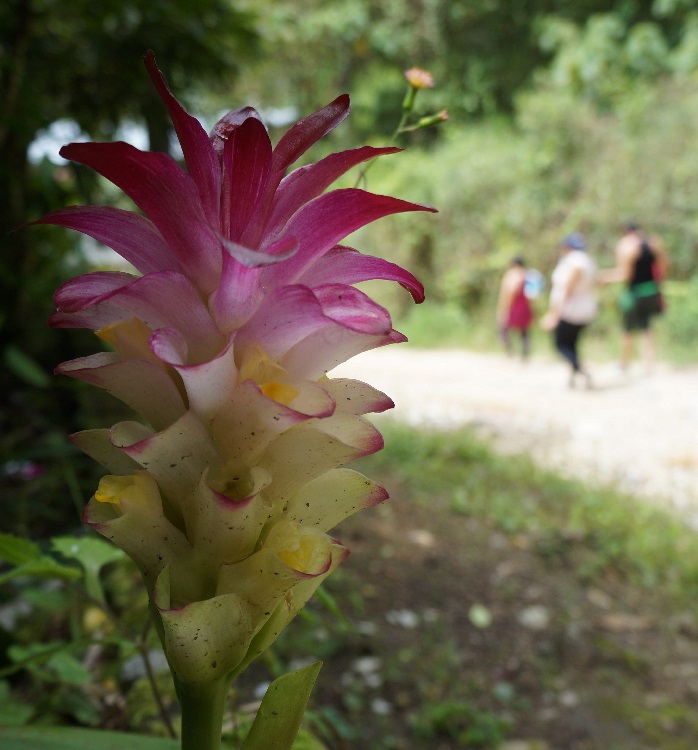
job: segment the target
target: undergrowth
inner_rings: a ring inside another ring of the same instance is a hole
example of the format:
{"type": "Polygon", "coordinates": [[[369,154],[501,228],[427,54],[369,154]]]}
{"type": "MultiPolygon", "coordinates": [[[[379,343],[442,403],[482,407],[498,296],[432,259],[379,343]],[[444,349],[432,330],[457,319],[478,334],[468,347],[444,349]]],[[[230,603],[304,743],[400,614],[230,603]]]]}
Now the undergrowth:
{"type": "MultiPolygon", "coordinates": [[[[632,496],[562,477],[537,466],[525,456],[500,456],[469,431],[431,432],[382,421],[387,448],[356,467],[389,487],[394,499],[337,530],[357,556],[339,571],[264,659],[252,666],[235,693],[226,738],[237,738],[248,722],[247,707],[258,699],[258,688],[273,677],[319,658],[325,662],[307,719],[303,748],[335,750],[369,745],[377,750],[499,748],[506,739],[529,737],[526,747],[568,747],[669,750],[693,747],[698,714],[679,686],[675,689],[661,676],[676,669],[675,640],[681,632],[685,648],[698,636],[694,605],[698,574],[694,531],[676,517],[632,496]],[[593,710],[597,724],[584,745],[573,744],[569,700],[584,701],[580,711],[593,710]],[[545,629],[523,624],[532,611],[545,616],[545,629]],[[586,601],[589,591],[602,598],[606,610],[586,601]],[[599,630],[597,617],[608,617],[616,629],[599,630]],[[410,537],[409,530],[419,529],[424,547],[410,537]],[[542,710],[555,711],[547,724],[539,719],[542,710]],[[619,730],[626,736],[623,742],[610,741],[619,730]],[[652,708],[659,694],[663,710],[652,708]]],[[[0,611],[13,616],[12,626],[0,626],[4,656],[0,664],[0,725],[71,724],[166,735],[165,715],[176,720],[176,700],[166,672],[159,670],[160,707],[137,655],[158,651],[154,633],[143,630],[147,608],[133,566],[122,558],[105,566],[104,584],[113,619],[105,618],[74,584],[25,579],[0,586],[0,611]]],[[[698,662],[698,644],[686,658],[698,662]]]]}
{"type": "Polygon", "coordinates": [[[584,551],[584,562],[580,573],[587,576],[612,567],[630,581],[646,586],[664,586],[679,594],[693,595],[698,585],[698,557],[694,553],[697,534],[683,520],[649,502],[620,492],[608,486],[593,486],[541,468],[525,455],[499,455],[468,431],[442,432],[419,431],[389,421],[381,425],[386,437],[386,449],[370,459],[369,473],[387,473],[408,487],[414,501],[423,504],[440,503],[453,512],[486,521],[511,534],[522,532],[534,535],[543,554],[554,555],[557,548],[575,545],[584,551]]]}

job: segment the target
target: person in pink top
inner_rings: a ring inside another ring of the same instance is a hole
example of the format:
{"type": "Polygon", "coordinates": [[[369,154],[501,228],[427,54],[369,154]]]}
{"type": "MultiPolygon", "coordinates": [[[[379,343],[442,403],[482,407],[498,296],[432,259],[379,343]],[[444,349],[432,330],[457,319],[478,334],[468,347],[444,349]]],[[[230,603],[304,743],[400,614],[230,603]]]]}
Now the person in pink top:
{"type": "Polygon", "coordinates": [[[533,311],[529,300],[525,293],[526,275],[525,263],[521,257],[514,257],[504,274],[500,286],[497,308],[497,321],[500,337],[508,354],[513,354],[513,349],[510,332],[514,330],[518,333],[521,343],[521,353],[524,360],[528,357],[530,346],[529,328],[533,320],[533,311]]]}

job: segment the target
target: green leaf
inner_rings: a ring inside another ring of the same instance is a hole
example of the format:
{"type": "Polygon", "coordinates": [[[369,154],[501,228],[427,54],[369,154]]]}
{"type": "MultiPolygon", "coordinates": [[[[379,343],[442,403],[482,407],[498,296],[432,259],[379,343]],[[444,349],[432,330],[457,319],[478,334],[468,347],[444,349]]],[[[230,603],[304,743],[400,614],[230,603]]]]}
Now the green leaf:
{"type": "Polygon", "coordinates": [[[0,728],[0,746],[4,750],[124,750],[179,750],[180,745],[178,741],[117,732],[56,727],[26,727],[22,728],[0,728]]]}
{"type": "Polygon", "coordinates": [[[28,722],[34,712],[34,707],[17,699],[11,693],[9,684],[4,680],[0,682],[0,726],[20,726],[28,722]]]}
{"type": "Polygon", "coordinates": [[[26,576],[32,576],[42,578],[55,578],[76,579],[82,575],[76,567],[62,565],[49,556],[43,555],[36,544],[24,538],[5,533],[0,533],[0,559],[16,567],[0,575],[0,584],[17,577],[26,576]]]}
{"type": "Polygon", "coordinates": [[[41,558],[41,553],[37,545],[27,539],[6,533],[0,533],[0,559],[8,563],[15,565],[20,565],[41,558]]]}
{"type": "Polygon", "coordinates": [[[269,686],[248,736],[244,742],[242,750],[291,750],[300,726],[307,703],[323,662],[317,662],[306,667],[278,678],[269,686]]]}
{"type": "Polygon", "coordinates": [[[25,646],[16,644],[9,646],[7,653],[14,663],[22,663],[35,660],[52,654],[67,647],[66,643],[62,641],[54,641],[47,643],[41,643],[35,642],[25,646]]]}
{"type": "Polygon", "coordinates": [[[45,579],[50,579],[59,578],[69,580],[74,580],[82,577],[81,571],[75,567],[61,565],[50,558],[44,556],[44,558],[21,565],[0,575],[0,584],[15,578],[30,576],[45,579]]]}
{"type": "Polygon", "coordinates": [[[35,643],[25,646],[15,644],[10,646],[7,650],[7,654],[13,664],[0,670],[0,677],[8,676],[24,668],[30,669],[38,665],[42,665],[54,654],[68,648],[67,644],[61,641],[53,641],[48,643],[35,643]]]}
{"type": "Polygon", "coordinates": [[[53,549],[66,557],[77,560],[86,571],[91,570],[98,573],[103,566],[124,558],[124,553],[112,544],[95,536],[85,537],[73,537],[67,536],[55,538],[52,543],[53,549]]]}
{"type": "Polygon", "coordinates": [[[124,553],[112,544],[95,536],[88,537],[60,537],[53,540],[52,548],[64,556],[78,561],[85,571],[85,585],[89,595],[100,602],[104,602],[104,595],[99,577],[102,567],[110,563],[123,559],[124,553]]]}
{"type": "Polygon", "coordinates": [[[47,661],[47,665],[56,675],[62,684],[67,685],[84,685],[89,683],[91,679],[90,672],[81,664],[79,660],[66,651],[62,650],[57,652],[47,661]]]}
{"type": "Polygon", "coordinates": [[[297,736],[293,745],[293,750],[326,750],[327,746],[308,731],[301,728],[297,736]]]}
{"type": "Polygon", "coordinates": [[[16,346],[11,344],[6,347],[4,354],[4,361],[9,370],[29,384],[41,388],[46,388],[51,381],[48,373],[33,359],[16,346]]]}
{"type": "Polygon", "coordinates": [[[351,621],[347,617],[341,610],[334,596],[321,585],[315,592],[315,598],[321,602],[329,612],[333,615],[344,625],[353,628],[351,621]]]}

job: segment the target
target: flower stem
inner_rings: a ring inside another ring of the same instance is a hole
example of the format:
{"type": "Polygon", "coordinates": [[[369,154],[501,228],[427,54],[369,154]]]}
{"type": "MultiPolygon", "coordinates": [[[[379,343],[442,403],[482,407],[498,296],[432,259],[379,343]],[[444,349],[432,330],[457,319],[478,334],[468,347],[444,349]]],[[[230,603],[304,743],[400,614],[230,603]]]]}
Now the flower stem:
{"type": "Polygon", "coordinates": [[[220,750],[223,718],[230,680],[226,679],[212,683],[192,683],[184,682],[175,678],[178,696],[182,712],[182,725],[181,750],[220,750]]]}

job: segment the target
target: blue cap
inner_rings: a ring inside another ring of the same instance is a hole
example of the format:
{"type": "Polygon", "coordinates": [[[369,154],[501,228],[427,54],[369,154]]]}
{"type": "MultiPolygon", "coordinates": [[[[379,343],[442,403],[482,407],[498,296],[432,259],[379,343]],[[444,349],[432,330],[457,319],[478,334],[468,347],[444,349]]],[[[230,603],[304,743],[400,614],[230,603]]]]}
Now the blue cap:
{"type": "Polygon", "coordinates": [[[561,243],[563,247],[568,247],[575,250],[586,250],[586,243],[583,236],[579,233],[573,233],[566,236],[561,243]]]}

